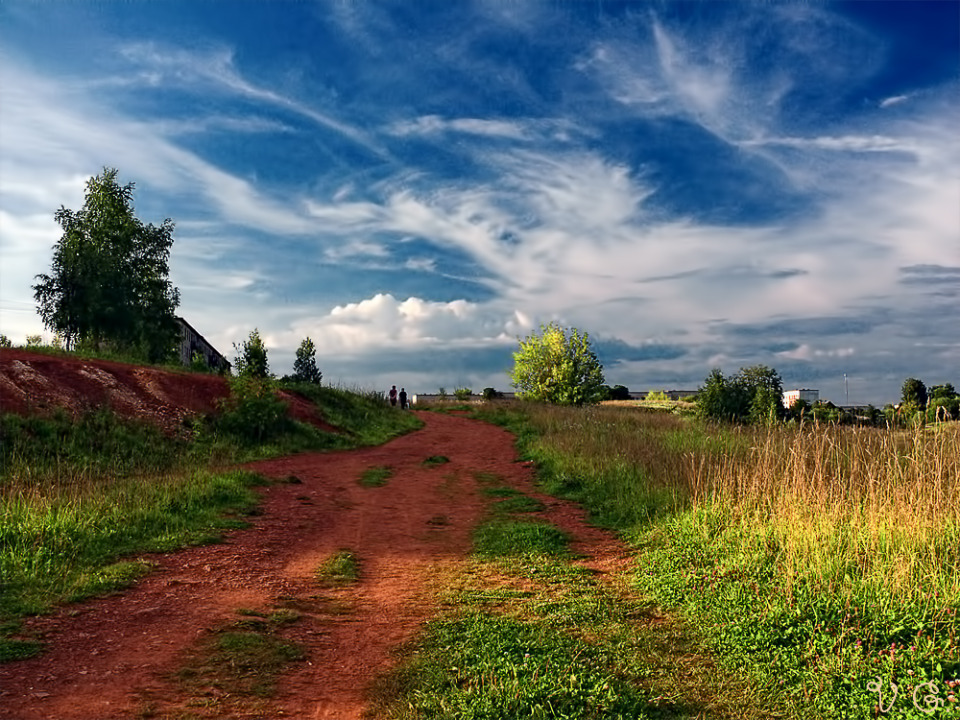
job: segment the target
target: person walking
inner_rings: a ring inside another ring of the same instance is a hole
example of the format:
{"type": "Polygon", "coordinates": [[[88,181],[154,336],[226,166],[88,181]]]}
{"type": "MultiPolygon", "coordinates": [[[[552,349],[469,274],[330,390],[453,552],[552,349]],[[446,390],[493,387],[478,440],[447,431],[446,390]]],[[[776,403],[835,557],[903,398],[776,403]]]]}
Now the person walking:
{"type": "Polygon", "coordinates": [[[403,411],[407,409],[407,394],[405,388],[401,388],[399,395],[400,407],[403,411]]]}
{"type": "Polygon", "coordinates": [[[397,392],[395,384],[389,392],[389,399],[391,406],[396,406],[397,402],[397,392]]]}

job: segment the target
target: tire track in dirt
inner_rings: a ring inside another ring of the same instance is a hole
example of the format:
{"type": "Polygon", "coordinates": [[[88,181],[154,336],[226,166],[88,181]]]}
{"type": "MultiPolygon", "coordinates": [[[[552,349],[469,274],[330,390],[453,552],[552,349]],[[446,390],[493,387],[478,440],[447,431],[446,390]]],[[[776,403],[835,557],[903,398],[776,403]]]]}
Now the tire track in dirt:
{"type": "MultiPolygon", "coordinates": [[[[262,516],[252,518],[252,528],[231,533],[224,543],[149,558],[158,569],[134,588],[116,596],[72,606],[28,623],[49,641],[49,650],[38,658],[0,665],[0,718],[19,720],[110,720],[129,717],[148,708],[154,718],[185,707],[180,689],[169,678],[199,639],[219,625],[237,621],[237,609],[275,607],[324,595],[314,579],[317,566],[334,552],[347,548],[358,556],[362,575],[354,586],[327,594],[346,608],[343,613],[309,612],[282,634],[305,645],[308,659],[283,674],[276,697],[261,703],[256,713],[230,717],[360,718],[365,689],[374,676],[389,666],[391,649],[411,637],[436,608],[435,589],[451,566],[469,552],[471,531],[486,510],[473,476],[475,472],[496,473],[507,483],[530,493],[533,476],[532,464],[518,462],[512,435],[502,429],[459,416],[423,412],[424,428],[378,447],[334,453],[311,453],[257,463],[248,466],[276,479],[294,475],[302,482],[275,485],[266,490],[262,516]],[[356,482],[364,470],[377,464],[390,466],[394,473],[383,488],[365,488],[356,482]],[[422,461],[439,454],[451,462],[427,468],[422,461]]],[[[609,558],[616,567],[625,560],[624,549],[607,533],[584,525],[582,512],[563,502],[544,497],[550,505],[549,519],[578,538],[575,550],[609,558]]],[[[216,698],[208,698],[212,716],[202,708],[189,708],[198,717],[216,717],[216,698]]]]}

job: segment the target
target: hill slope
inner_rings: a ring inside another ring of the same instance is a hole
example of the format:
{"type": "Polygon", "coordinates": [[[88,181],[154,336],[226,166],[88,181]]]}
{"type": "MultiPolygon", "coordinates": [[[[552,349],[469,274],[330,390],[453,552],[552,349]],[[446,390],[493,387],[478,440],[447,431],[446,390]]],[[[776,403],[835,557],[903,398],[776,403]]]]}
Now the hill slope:
{"type": "MultiPolygon", "coordinates": [[[[175,431],[189,415],[216,414],[218,401],[229,396],[230,389],[225,377],[159,369],[103,360],[37,353],[18,349],[2,349],[0,353],[0,410],[19,414],[48,413],[60,408],[75,414],[88,409],[107,406],[122,416],[134,416],[151,421],[168,431],[175,431]]],[[[293,393],[281,392],[292,417],[329,431],[337,430],[324,420],[313,403],[293,393]]]]}

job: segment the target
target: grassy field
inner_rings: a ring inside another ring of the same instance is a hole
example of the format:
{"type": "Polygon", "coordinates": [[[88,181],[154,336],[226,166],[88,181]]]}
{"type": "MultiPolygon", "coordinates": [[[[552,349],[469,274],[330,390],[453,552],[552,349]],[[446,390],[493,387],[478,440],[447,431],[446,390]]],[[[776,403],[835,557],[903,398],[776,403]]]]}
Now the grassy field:
{"type": "Polygon", "coordinates": [[[957,612],[960,607],[960,426],[953,424],[907,431],[826,427],[740,429],[706,426],[667,413],[621,408],[571,409],[498,405],[481,413],[515,430],[524,456],[537,461],[547,491],[583,502],[598,523],[619,530],[634,548],[637,564],[635,587],[661,606],[677,610],[716,653],[729,672],[741,673],[762,689],[766,704],[798,717],[867,718],[889,713],[906,718],[957,716],[960,666],[957,612]]]}
{"type": "Polygon", "coordinates": [[[46,418],[0,415],[0,661],[32,656],[41,650],[38,641],[22,633],[21,617],[46,611],[54,606],[125,586],[151,569],[148,563],[128,559],[136,554],[170,550],[217,539],[225,529],[242,527],[260,500],[253,487],[266,481],[250,472],[222,470],[223,465],[306,450],[324,450],[377,444],[420,425],[413,415],[392,410],[379,395],[326,387],[293,387],[319,404],[327,420],[342,430],[336,434],[291,421],[257,443],[231,432],[216,420],[199,421],[189,433],[173,437],[146,423],[122,418],[101,409],[78,419],[62,414],[46,418]]]}

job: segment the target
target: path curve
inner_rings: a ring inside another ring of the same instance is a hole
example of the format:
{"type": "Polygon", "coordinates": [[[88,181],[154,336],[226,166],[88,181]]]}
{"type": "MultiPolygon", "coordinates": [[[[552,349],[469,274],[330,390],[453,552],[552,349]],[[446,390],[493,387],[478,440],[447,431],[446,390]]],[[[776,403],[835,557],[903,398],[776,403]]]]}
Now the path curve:
{"type": "MultiPolygon", "coordinates": [[[[155,717],[181,706],[180,690],[169,679],[192,647],[215,627],[237,620],[237,609],[270,607],[317,597],[316,568],[329,554],[348,548],[360,558],[361,576],[356,586],[337,592],[347,611],[342,615],[308,613],[286,633],[306,647],[308,660],[285,673],[264,717],[360,719],[365,688],[390,662],[390,651],[412,636],[424,620],[435,612],[435,590],[449,564],[469,553],[471,529],[481,520],[486,504],[478,493],[474,472],[495,473],[506,483],[531,492],[533,464],[518,461],[513,436],[503,429],[464,417],[420,412],[425,427],[378,447],[333,453],[310,453],[256,463],[248,466],[276,479],[295,475],[301,482],[271,486],[265,493],[263,515],[253,518],[251,528],[231,533],[224,543],[151,557],[158,569],[134,588],[115,596],[75,605],[28,623],[49,642],[49,650],[37,658],[0,665],[0,718],[16,720],[120,720],[150,707],[155,717]],[[364,488],[356,482],[365,468],[389,465],[394,474],[382,488],[364,488]],[[446,464],[425,467],[422,461],[431,456],[446,456],[446,464]]],[[[548,519],[574,535],[576,550],[591,556],[599,569],[621,570],[627,559],[624,547],[609,534],[585,525],[582,511],[568,503],[548,498],[548,519]]]]}

